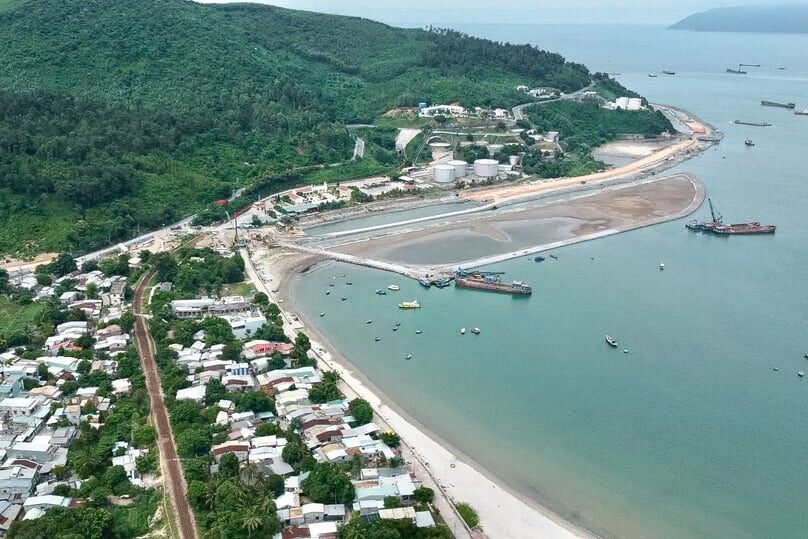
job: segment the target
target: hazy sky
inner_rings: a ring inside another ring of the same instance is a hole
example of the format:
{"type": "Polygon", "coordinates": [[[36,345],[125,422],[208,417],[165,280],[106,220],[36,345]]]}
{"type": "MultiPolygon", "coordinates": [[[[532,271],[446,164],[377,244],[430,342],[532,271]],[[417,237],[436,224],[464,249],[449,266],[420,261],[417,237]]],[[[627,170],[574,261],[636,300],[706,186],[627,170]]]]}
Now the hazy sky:
{"type": "MultiPolygon", "coordinates": [[[[566,0],[259,0],[263,3],[306,10],[360,16],[400,26],[445,25],[493,22],[504,23],[651,23],[663,25],[671,24],[691,13],[721,6],[775,4],[787,3],[787,0],[566,0]]],[[[231,0],[196,0],[205,3],[235,1],[231,0]]]]}

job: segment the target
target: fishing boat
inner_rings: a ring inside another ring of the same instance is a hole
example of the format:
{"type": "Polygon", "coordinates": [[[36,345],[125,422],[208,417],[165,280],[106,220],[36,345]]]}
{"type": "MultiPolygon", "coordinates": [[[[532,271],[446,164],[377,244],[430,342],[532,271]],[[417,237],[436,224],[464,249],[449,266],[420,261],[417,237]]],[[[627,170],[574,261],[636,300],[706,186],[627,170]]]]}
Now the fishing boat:
{"type": "Polygon", "coordinates": [[[461,328],[460,333],[461,335],[465,335],[466,331],[466,328],[461,328]]]}
{"type": "Polygon", "coordinates": [[[331,292],[330,291],[326,291],[326,295],[330,295],[331,292]]]}
{"type": "Polygon", "coordinates": [[[412,357],[412,355],[411,354],[407,354],[405,357],[406,360],[410,360],[412,357]]]}
{"type": "Polygon", "coordinates": [[[443,288],[447,287],[451,285],[452,280],[451,276],[446,278],[440,279],[432,282],[432,284],[438,288],[443,288]]]}
{"type": "Polygon", "coordinates": [[[800,378],[804,377],[804,375],[805,375],[803,371],[800,371],[797,373],[800,378]]]}
{"type": "Polygon", "coordinates": [[[400,322],[396,322],[395,326],[398,327],[402,326],[401,325],[401,323],[400,322]]]}
{"type": "Polygon", "coordinates": [[[327,286],[332,287],[336,286],[334,284],[334,283],[328,283],[330,284],[327,286]]]}
{"type": "Polygon", "coordinates": [[[746,139],[744,143],[747,147],[754,147],[755,145],[755,143],[750,139],[746,139]]]}
{"type": "Polygon", "coordinates": [[[387,289],[391,291],[399,291],[400,289],[401,288],[397,285],[393,284],[389,285],[388,285],[387,289]]]}
{"type": "Polygon", "coordinates": [[[347,297],[343,297],[345,296],[341,297],[341,301],[346,301],[347,299],[347,297]]]}
{"type": "Polygon", "coordinates": [[[419,300],[414,300],[410,301],[405,301],[400,303],[399,306],[400,309],[417,309],[421,307],[421,304],[417,301],[419,300]]]}
{"type": "Polygon", "coordinates": [[[325,312],[321,312],[319,316],[322,317],[326,316],[325,315],[325,312]]]}
{"type": "Polygon", "coordinates": [[[419,329],[418,331],[417,329],[415,333],[417,334],[421,334],[422,332],[423,331],[419,329]]]}
{"type": "Polygon", "coordinates": [[[616,348],[618,345],[618,341],[611,336],[609,335],[605,335],[605,340],[609,346],[616,348]]]}
{"type": "Polygon", "coordinates": [[[381,289],[377,289],[375,293],[378,295],[387,295],[387,292],[385,290],[381,289]]]}
{"type": "Polygon", "coordinates": [[[482,332],[481,331],[479,328],[476,327],[471,330],[471,331],[473,334],[478,335],[482,332]]]}
{"type": "Polygon", "coordinates": [[[397,326],[395,326],[391,329],[394,331],[398,331],[399,327],[397,326]]]}
{"type": "Polygon", "coordinates": [[[663,271],[665,268],[665,264],[661,262],[660,261],[659,267],[660,271],[663,271]]]}
{"type": "Polygon", "coordinates": [[[797,115],[803,115],[808,116],[808,108],[804,109],[795,111],[794,114],[797,115]]]}
{"type": "Polygon", "coordinates": [[[663,70],[662,73],[668,75],[675,75],[675,71],[669,70],[665,69],[667,70],[663,70]]]}
{"type": "Polygon", "coordinates": [[[430,288],[432,286],[432,282],[426,279],[420,279],[418,280],[419,284],[420,284],[426,288],[430,288]]]}
{"type": "Polygon", "coordinates": [[[648,77],[653,78],[657,78],[658,76],[658,75],[653,73],[649,73],[648,76],[648,77]]]}
{"type": "Polygon", "coordinates": [[[366,324],[371,324],[373,321],[372,320],[368,320],[367,319],[366,324]]]}
{"type": "Polygon", "coordinates": [[[346,281],[346,285],[351,285],[354,284],[350,281],[346,281]]]}

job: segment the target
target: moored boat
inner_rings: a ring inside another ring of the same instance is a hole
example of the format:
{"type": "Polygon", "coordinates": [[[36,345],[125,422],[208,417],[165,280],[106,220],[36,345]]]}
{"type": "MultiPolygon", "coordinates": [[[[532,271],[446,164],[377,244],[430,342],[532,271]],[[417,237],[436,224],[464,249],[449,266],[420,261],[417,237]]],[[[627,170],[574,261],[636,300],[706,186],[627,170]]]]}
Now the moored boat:
{"type": "Polygon", "coordinates": [[[605,340],[607,343],[609,345],[616,348],[618,345],[618,341],[611,336],[609,335],[605,335],[605,340]]]}
{"type": "Polygon", "coordinates": [[[714,228],[713,233],[721,235],[733,235],[756,234],[773,234],[776,230],[776,225],[764,225],[759,222],[750,222],[748,223],[740,223],[718,226],[714,228]]]}
{"type": "Polygon", "coordinates": [[[456,287],[463,288],[483,290],[516,295],[532,295],[532,287],[528,284],[521,281],[514,281],[510,283],[503,283],[501,280],[501,272],[493,272],[467,271],[460,269],[456,272],[455,283],[456,287]]]}
{"type": "Polygon", "coordinates": [[[426,279],[420,279],[418,280],[419,284],[420,284],[426,288],[430,288],[432,286],[432,282],[426,279]]]}

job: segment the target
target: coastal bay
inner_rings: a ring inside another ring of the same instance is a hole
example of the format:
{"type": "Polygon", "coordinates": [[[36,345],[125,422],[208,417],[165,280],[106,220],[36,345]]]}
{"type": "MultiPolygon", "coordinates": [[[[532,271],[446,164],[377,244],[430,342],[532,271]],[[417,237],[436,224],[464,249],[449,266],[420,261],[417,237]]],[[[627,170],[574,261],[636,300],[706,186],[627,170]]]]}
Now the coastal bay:
{"type": "MultiPolygon", "coordinates": [[[[556,250],[559,260],[539,264],[519,258],[492,268],[534,284],[534,296],[527,301],[469,291],[425,289],[391,274],[336,264],[314,269],[298,280],[291,293],[309,318],[325,310],[316,326],[352,363],[406,411],[524,495],[605,536],[688,537],[802,537],[808,526],[804,513],[806,472],[799,451],[806,446],[805,387],[795,374],[803,364],[807,314],[801,268],[808,258],[808,221],[798,202],[808,194],[800,172],[801,142],[808,134],[803,118],[759,108],[760,96],[784,100],[798,95],[808,76],[805,58],[793,56],[806,45],[795,36],[764,36],[753,44],[735,36],[685,35],[651,28],[492,26],[467,28],[495,38],[542,35],[567,54],[602,70],[622,72],[624,81],[652,99],[682,106],[727,131],[722,144],[679,168],[696,174],[729,220],[764,220],[779,225],[776,237],[718,238],[686,232],[681,220],[556,250]],[[756,57],[764,49],[770,64],[788,66],[784,74],[768,66],[744,79],[728,78],[722,69],[738,57],[756,57]],[[400,299],[418,298],[424,306],[418,313],[399,313],[392,298],[381,299],[372,292],[392,282],[401,284],[400,299]],[[323,291],[332,276],[343,274],[354,282],[346,302],[325,303],[323,291]],[[736,118],[764,118],[776,124],[764,132],[750,127],[728,127],[736,118]],[[376,347],[363,322],[371,318],[384,329],[382,347],[376,347]],[[421,336],[388,332],[396,320],[425,331],[421,336]],[[606,350],[602,335],[614,334],[629,353],[606,350]],[[646,74],[664,67],[677,71],[676,77],[651,79],[646,74]],[[481,336],[459,336],[462,327],[481,327],[481,336]],[[743,139],[753,137],[756,149],[744,148],[743,139]],[[643,53],[627,59],[626,46],[643,53]]],[[[421,244],[421,251],[438,251],[440,244],[421,244]]]]}

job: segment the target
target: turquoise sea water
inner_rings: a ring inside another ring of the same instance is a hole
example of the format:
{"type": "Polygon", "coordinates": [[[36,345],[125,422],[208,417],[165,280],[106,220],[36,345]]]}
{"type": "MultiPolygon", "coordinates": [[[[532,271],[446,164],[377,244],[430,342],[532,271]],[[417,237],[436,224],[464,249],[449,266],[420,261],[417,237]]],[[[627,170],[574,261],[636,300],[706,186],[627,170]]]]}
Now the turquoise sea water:
{"type": "Polygon", "coordinates": [[[534,284],[534,295],[529,300],[457,289],[425,290],[416,283],[372,270],[333,264],[312,271],[296,281],[294,293],[303,311],[354,364],[411,415],[524,493],[604,535],[626,537],[808,537],[808,380],[795,376],[808,365],[802,354],[808,351],[808,175],[808,118],[759,105],[760,99],[791,101],[808,108],[808,36],[690,33],[646,27],[486,26],[460,28],[484,37],[517,42],[532,41],[600,71],[621,72],[619,79],[651,100],[685,107],[727,133],[719,147],[675,169],[697,173],[728,222],[758,220],[779,225],[775,237],[720,238],[686,232],[680,220],[554,251],[560,259],[537,263],[524,258],[495,266],[510,278],[522,278],[534,284]],[[723,74],[723,70],[740,62],[764,64],[746,76],[723,74]],[[766,129],[731,125],[733,119],[767,120],[775,125],[766,129]],[[417,311],[399,312],[397,302],[417,297],[424,307],[417,311]],[[628,354],[610,348],[602,341],[605,332],[616,336],[628,354]],[[396,281],[403,291],[379,297],[373,290],[396,281]],[[677,76],[648,78],[648,72],[674,69],[677,76]],[[459,329],[477,326],[483,334],[460,336],[459,329]],[[745,137],[756,141],[754,149],[743,146],[745,137]],[[331,281],[339,293],[324,295],[331,281]]]}

